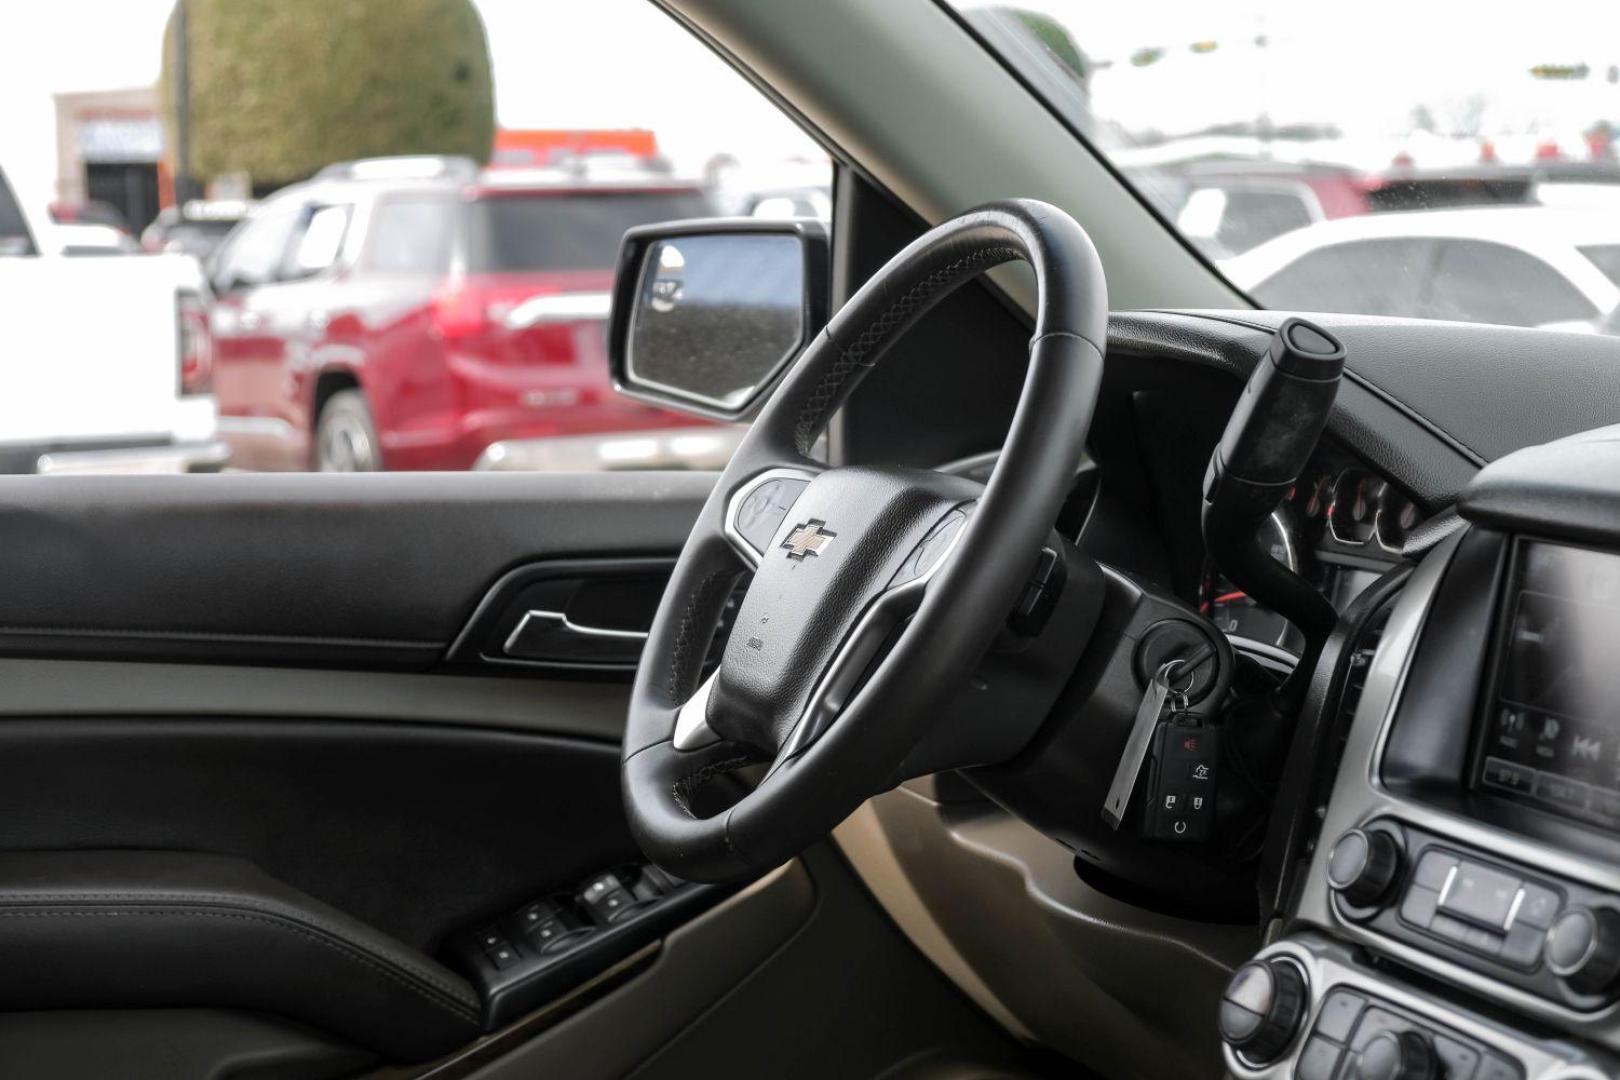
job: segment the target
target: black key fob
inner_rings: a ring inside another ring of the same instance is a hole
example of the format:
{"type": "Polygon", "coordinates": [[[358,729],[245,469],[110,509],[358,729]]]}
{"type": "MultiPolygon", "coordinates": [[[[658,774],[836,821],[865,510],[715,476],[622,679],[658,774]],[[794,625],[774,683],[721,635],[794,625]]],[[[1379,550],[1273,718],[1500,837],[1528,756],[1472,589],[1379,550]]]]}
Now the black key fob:
{"type": "Polygon", "coordinates": [[[1173,842],[1193,843],[1207,841],[1213,833],[1219,754],[1218,729],[1174,719],[1158,726],[1152,745],[1143,831],[1148,838],[1173,842]]]}

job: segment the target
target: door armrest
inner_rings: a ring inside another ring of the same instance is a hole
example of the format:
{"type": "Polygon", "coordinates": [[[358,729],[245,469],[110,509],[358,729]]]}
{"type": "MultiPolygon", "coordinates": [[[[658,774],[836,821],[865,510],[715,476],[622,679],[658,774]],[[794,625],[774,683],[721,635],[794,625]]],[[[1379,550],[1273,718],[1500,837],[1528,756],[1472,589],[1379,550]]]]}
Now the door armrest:
{"type": "Polygon", "coordinates": [[[269,876],[244,859],[217,855],[162,851],[62,851],[0,854],[0,1010],[214,1007],[262,1011],[298,1020],[395,1060],[418,1061],[442,1055],[479,1036],[480,1001],[469,983],[425,955],[269,876]]]}

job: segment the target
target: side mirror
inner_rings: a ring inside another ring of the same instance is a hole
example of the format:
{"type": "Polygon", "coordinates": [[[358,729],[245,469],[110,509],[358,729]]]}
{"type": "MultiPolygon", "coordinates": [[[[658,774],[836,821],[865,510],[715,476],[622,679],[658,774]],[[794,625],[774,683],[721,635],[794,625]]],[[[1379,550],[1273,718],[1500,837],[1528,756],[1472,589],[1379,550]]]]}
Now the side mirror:
{"type": "Polygon", "coordinates": [[[746,419],[764,400],[793,358],[818,334],[827,320],[829,247],[826,229],[816,221],[739,218],[674,222],[630,229],[623,239],[614,286],[608,344],[610,370],[617,389],[631,397],[729,422],[746,419]]]}

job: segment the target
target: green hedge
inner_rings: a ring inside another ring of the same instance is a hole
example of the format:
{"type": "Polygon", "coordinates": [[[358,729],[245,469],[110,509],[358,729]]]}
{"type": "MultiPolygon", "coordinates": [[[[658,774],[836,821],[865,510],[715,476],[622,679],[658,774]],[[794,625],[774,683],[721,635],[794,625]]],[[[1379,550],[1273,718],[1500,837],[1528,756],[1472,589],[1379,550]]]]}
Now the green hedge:
{"type": "MultiPolygon", "coordinates": [[[[226,173],[248,173],[256,187],[303,179],[330,162],[369,156],[422,153],[467,155],[483,162],[489,158],[494,130],[493,90],[488,45],[482,21],[470,0],[275,0],[266,4],[232,0],[187,0],[189,50],[191,174],[201,182],[226,173]]],[[[165,35],[162,87],[170,145],[174,146],[172,76],[174,35],[165,35]]]]}

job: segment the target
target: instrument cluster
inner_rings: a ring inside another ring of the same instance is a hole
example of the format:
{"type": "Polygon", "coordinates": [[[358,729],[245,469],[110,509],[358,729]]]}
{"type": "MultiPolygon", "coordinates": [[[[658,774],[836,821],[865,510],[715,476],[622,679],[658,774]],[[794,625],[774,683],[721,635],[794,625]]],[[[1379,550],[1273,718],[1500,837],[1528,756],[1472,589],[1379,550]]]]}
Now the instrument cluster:
{"type": "MultiPolygon", "coordinates": [[[[1392,483],[1365,467],[1333,455],[1316,461],[1264,525],[1262,539],[1274,558],[1309,580],[1341,611],[1357,594],[1400,558],[1400,551],[1424,517],[1415,503],[1392,483]]],[[[1253,600],[1224,577],[1214,566],[1206,568],[1199,608],[1228,636],[1298,655],[1303,639],[1283,617],[1253,600]]]]}

